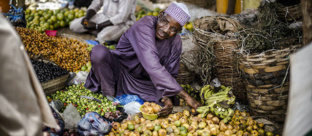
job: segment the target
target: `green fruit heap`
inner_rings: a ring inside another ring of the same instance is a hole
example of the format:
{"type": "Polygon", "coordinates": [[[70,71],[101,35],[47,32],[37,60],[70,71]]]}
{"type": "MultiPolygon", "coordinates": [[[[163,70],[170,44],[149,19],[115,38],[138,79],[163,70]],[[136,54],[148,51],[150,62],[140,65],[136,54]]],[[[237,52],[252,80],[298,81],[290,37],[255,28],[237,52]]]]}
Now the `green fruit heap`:
{"type": "MultiPolygon", "coordinates": [[[[104,98],[102,94],[94,93],[84,87],[84,84],[81,84],[77,85],[69,86],[69,87],[65,89],[68,91],[58,91],[54,94],[52,94],[52,99],[55,100],[59,100],[64,103],[63,110],[62,108],[61,112],[65,109],[68,104],[71,104],[75,106],[82,117],[86,112],[93,111],[98,113],[102,116],[104,116],[106,112],[111,112],[115,113],[116,109],[116,106],[114,106],[112,101],[109,101],[105,96],[104,98]],[[101,101],[101,103],[85,98],[81,98],[81,96],[86,96],[95,98],[101,101]]],[[[47,97],[48,100],[51,101],[50,97],[47,97]]]]}
{"type": "Polygon", "coordinates": [[[79,18],[85,16],[86,12],[84,10],[74,9],[70,9],[54,10],[45,9],[47,10],[33,10],[27,9],[25,12],[25,17],[27,21],[27,28],[34,29],[38,31],[42,32],[45,30],[54,30],[61,27],[65,27],[69,25],[71,21],[75,19],[75,18],[79,18]]]}
{"type": "Polygon", "coordinates": [[[229,107],[235,103],[235,96],[232,94],[231,87],[229,87],[221,86],[221,89],[217,92],[214,91],[214,87],[213,87],[209,85],[205,85],[201,90],[200,95],[202,104],[206,106],[199,107],[195,110],[200,113],[202,117],[206,117],[209,112],[211,112],[215,114],[217,116],[223,119],[224,122],[226,123],[230,120],[234,113],[234,111],[229,107]]]}

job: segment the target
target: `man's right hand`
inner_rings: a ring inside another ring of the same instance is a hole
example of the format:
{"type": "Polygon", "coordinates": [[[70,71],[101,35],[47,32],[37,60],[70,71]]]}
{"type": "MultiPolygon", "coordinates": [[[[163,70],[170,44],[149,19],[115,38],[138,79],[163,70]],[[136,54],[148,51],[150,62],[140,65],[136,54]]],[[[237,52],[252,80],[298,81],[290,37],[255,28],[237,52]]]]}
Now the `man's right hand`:
{"type": "Polygon", "coordinates": [[[198,102],[198,101],[193,98],[187,93],[183,90],[177,95],[180,97],[185,100],[188,105],[195,110],[202,105],[198,102]]]}
{"type": "Polygon", "coordinates": [[[96,13],[96,11],[92,9],[88,9],[90,10],[87,10],[86,16],[82,19],[81,23],[83,26],[85,21],[88,22],[89,22],[89,21],[96,13]]]}

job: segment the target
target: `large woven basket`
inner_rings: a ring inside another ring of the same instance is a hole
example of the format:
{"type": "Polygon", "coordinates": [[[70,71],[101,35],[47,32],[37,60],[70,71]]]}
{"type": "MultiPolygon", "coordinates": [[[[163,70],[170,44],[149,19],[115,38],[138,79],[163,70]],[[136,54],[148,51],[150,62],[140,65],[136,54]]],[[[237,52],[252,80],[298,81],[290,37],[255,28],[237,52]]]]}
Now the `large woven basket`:
{"type": "Polygon", "coordinates": [[[302,20],[302,16],[301,5],[300,3],[295,5],[289,6],[285,6],[281,4],[278,4],[277,8],[277,12],[276,10],[278,17],[282,20],[284,20],[288,22],[297,21],[302,20]]]}
{"type": "Polygon", "coordinates": [[[215,55],[215,59],[213,65],[213,69],[214,77],[218,78],[222,85],[229,86],[233,87],[233,92],[239,102],[242,103],[247,104],[246,93],[245,87],[240,72],[238,68],[238,63],[236,51],[238,42],[235,38],[230,40],[226,40],[218,41],[213,44],[213,51],[215,55]]]}
{"type": "Polygon", "coordinates": [[[276,50],[278,49],[270,50],[261,53],[249,54],[243,54],[240,60],[240,64],[239,69],[242,71],[246,87],[247,92],[247,96],[249,103],[251,112],[253,115],[257,115],[266,116],[277,122],[284,122],[287,109],[288,96],[289,88],[289,55],[295,51],[301,45],[295,45],[288,48],[276,50]]]}
{"type": "MultiPolygon", "coordinates": [[[[48,95],[55,93],[55,92],[64,88],[65,88],[66,84],[67,81],[69,77],[69,73],[67,74],[54,79],[50,80],[46,82],[40,83],[43,89],[45,94],[48,95]]],[[[41,60],[46,63],[48,62],[53,64],[54,65],[58,65],[56,64],[55,63],[51,61],[46,59],[42,59],[41,57],[36,56],[35,55],[33,59],[41,60]]]]}
{"type": "Polygon", "coordinates": [[[41,85],[43,89],[45,94],[48,95],[55,93],[55,92],[64,88],[65,88],[67,80],[68,80],[69,74],[65,74],[67,75],[64,75],[55,79],[51,80],[47,82],[41,83],[41,85]]]}
{"type": "Polygon", "coordinates": [[[178,75],[176,79],[179,84],[188,84],[192,83],[195,77],[195,73],[191,72],[185,67],[183,63],[180,63],[179,71],[178,75]]]}
{"type": "MultiPolygon", "coordinates": [[[[213,46],[214,43],[217,42],[226,40],[236,38],[234,33],[236,33],[242,26],[236,21],[232,19],[224,17],[207,16],[196,19],[194,22],[194,33],[195,43],[203,50],[200,50],[199,55],[199,62],[202,67],[200,77],[201,75],[201,79],[204,84],[208,84],[211,79],[212,75],[212,67],[215,57],[213,46]]],[[[229,65],[225,63],[230,63],[233,61],[227,62],[227,61],[232,58],[228,57],[224,57],[220,54],[218,58],[217,63],[220,59],[224,62],[221,62],[225,64],[228,66],[229,65]]],[[[225,70],[227,69],[223,69],[221,70],[225,70]]],[[[222,50],[221,52],[218,53],[222,53],[222,50]]],[[[230,73],[230,70],[226,70],[229,71],[230,73]]]]}

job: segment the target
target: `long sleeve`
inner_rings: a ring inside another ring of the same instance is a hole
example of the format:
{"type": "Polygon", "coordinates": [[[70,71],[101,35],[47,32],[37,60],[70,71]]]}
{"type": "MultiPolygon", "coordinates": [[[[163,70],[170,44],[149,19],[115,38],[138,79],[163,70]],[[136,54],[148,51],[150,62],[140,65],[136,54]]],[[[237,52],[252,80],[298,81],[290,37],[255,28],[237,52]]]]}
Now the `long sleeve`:
{"type": "Polygon", "coordinates": [[[136,0],[120,0],[119,3],[118,14],[117,14],[114,16],[110,18],[110,21],[115,25],[117,25],[121,23],[126,22],[130,15],[132,11],[134,11],[136,4],[136,0]]]}
{"type": "MultiPolygon", "coordinates": [[[[179,70],[180,62],[180,57],[182,50],[182,42],[181,40],[173,40],[175,41],[171,44],[174,44],[172,49],[171,50],[171,57],[170,57],[168,62],[166,65],[165,63],[166,67],[166,68],[171,75],[172,77],[177,78],[179,70]]],[[[180,37],[176,37],[178,38],[180,39],[180,37]]]]}
{"type": "Polygon", "coordinates": [[[88,8],[88,9],[92,9],[96,11],[97,12],[103,5],[104,0],[93,0],[91,4],[88,8]]]}
{"type": "Polygon", "coordinates": [[[157,91],[158,90],[163,91],[162,96],[166,96],[169,97],[177,95],[182,89],[182,88],[171,75],[168,71],[164,66],[160,64],[160,59],[159,59],[157,50],[155,46],[155,31],[154,24],[150,22],[146,23],[138,23],[132,27],[130,31],[128,31],[128,38],[141,64],[149,75],[157,91]]]}

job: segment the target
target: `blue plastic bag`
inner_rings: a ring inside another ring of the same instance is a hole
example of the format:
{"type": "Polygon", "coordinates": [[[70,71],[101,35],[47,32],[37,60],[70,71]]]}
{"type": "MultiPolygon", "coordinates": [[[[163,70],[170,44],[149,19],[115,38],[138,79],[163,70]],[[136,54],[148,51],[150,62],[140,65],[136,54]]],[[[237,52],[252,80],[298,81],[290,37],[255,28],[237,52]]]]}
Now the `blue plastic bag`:
{"type": "Polygon", "coordinates": [[[110,123],[110,122],[107,121],[97,113],[95,112],[89,112],[84,115],[84,116],[80,121],[78,124],[78,131],[79,135],[83,136],[88,135],[97,135],[101,136],[109,133],[112,127],[110,123]]]}
{"type": "Polygon", "coordinates": [[[144,102],[143,100],[136,95],[125,94],[121,96],[117,96],[114,100],[114,102],[118,102],[122,105],[125,105],[133,101],[135,101],[141,104],[145,103],[144,102]]]}

